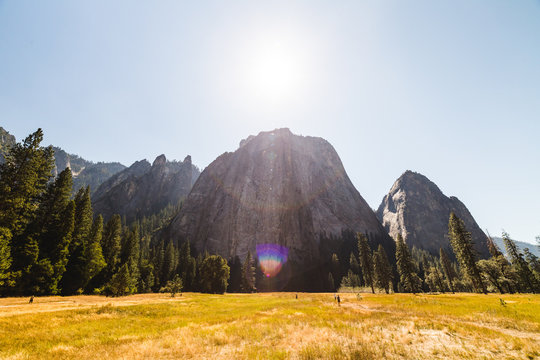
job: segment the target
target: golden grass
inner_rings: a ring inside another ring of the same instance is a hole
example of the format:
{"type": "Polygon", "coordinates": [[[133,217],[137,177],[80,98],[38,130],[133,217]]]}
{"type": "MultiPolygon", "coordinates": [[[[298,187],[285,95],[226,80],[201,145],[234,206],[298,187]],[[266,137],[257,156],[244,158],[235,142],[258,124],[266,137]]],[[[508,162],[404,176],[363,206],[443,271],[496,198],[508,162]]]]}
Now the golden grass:
{"type": "Polygon", "coordinates": [[[182,297],[171,298],[163,294],[151,294],[114,298],[95,296],[53,297],[36,298],[33,304],[28,304],[28,298],[0,298],[0,358],[5,359],[221,359],[429,359],[465,358],[478,359],[540,359],[540,295],[490,295],[458,294],[454,295],[364,294],[359,298],[354,294],[342,294],[342,305],[338,307],[331,294],[299,294],[298,301],[292,293],[206,295],[186,292],[182,297]],[[501,304],[500,297],[507,303],[501,304]]]}

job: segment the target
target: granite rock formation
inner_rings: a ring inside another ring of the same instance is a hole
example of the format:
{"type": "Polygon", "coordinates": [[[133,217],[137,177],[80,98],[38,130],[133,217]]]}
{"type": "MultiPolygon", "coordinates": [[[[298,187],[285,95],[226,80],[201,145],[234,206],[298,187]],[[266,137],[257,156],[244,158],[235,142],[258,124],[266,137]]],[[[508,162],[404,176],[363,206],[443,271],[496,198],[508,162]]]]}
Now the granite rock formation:
{"type": "Polygon", "coordinates": [[[167,161],[165,155],[159,155],[151,165],[145,160],[136,162],[128,168],[116,174],[103,183],[92,196],[94,212],[102,214],[106,219],[115,214],[125,216],[128,222],[144,216],[151,216],[171,204],[176,205],[188,195],[199,173],[198,169],[192,165],[191,157],[187,156],[183,162],[167,161]]]}
{"type": "Polygon", "coordinates": [[[168,236],[177,242],[189,240],[197,251],[206,251],[219,254],[229,259],[238,255],[242,260],[249,249],[253,255],[258,244],[277,244],[289,248],[289,258],[298,263],[309,263],[318,260],[319,254],[318,243],[320,234],[339,236],[343,229],[367,233],[373,245],[383,243],[390,248],[394,245],[372,210],[350,181],[334,148],[323,138],[296,136],[287,129],[277,129],[269,132],[263,132],[243,140],[235,152],[222,154],[203,171],[179,213],[173,220],[168,230],[168,236]]]}
{"type": "Polygon", "coordinates": [[[402,235],[408,245],[423,249],[437,256],[440,248],[449,249],[450,245],[448,238],[448,226],[449,216],[452,211],[463,220],[472,237],[479,255],[484,258],[490,256],[486,245],[487,237],[478,225],[466,207],[458,198],[445,196],[437,186],[425,176],[411,171],[407,171],[397,179],[390,191],[384,198],[377,211],[377,216],[390,235],[395,238],[398,234],[402,235]]]}

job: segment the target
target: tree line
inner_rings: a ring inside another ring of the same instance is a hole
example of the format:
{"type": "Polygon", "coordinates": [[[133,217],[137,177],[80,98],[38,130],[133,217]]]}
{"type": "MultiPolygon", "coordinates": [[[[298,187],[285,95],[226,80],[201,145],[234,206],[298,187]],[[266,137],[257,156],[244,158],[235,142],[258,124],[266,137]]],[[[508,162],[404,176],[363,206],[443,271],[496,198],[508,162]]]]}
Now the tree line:
{"type": "Polygon", "coordinates": [[[522,252],[507,233],[503,232],[502,237],[507,253],[506,258],[490,236],[486,239],[491,258],[479,260],[471,235],[467,230],[463,221],[452,212],[449,219],[448,232],[451,254],[441,248],[438,256],[434,256],[423,250],[408,247],[400,234],[396,239],[396,266],[394,270],[389,262],[384,249],[380,244],[377,250],[372,251],[365,234],[357,233],[357,254],[351,251],[349,259],[349,268],[345,276],[340,276],[339,257],[334,253],[331,258],[332,270],[328,274],[329,287],[335,290],[339,287],[368,287],[374,294],[376,288],[387,293],[391,290],[410,293],[427,292],[470,292],[485,293],[489,292],[510,293],[540,293],[540,260],[526,248],[522,252]]]}
{"type": "MultiPolygon", "coordinates": [[[[244,259],[236,257],[227,260],[218,255],[194,252],[188,240],[180,244],[161,240],[160,233],[179,210],[181,204],[169,205],[157,214],[129,223],[118,214],[105,221],[102,216],[93,212],[89,187],[81,188],[72,196],[73,179],[69,167],[53,178],[54,154],[52,147],[42,147],[43,132],[39,129],[21,142],[11,146],[0,166],[0,296],[99,294],[118,296],[136,293],[165,291],[173,294],[183,290],[213,293],[234,292],[255,292],[261,284],[262,289],[272,289],[280,279],[266,279],[257,265],[257,260],[249,251],[244,259]]],[[[400,235],[395,240],[395,247],[371,247],[378,242],[364,234],[343,231],[341,239],[320,239],[319,244],[322,261],[310,267],[289,261],[278,276],[285,278],[284,290],[336,291],[339,287],[366,287],[373,291],[396,292],[497,291],[502,293],[525,292],[540,292],[540,261],[527,248],[522,252],[505,232],[503,238],[508,256],[504,256],[490,238],[488,244],[492,258],[478,260],[470,234],[461,220],[452,212],[449,221],[449,249],[440,249],[439,257],[415,248],[410,249],[400,235]]]]}
{"type": "Polygon", "coordinates": [[[102,216],[93,214],[89,187],[82,188],[72,197],[73,180],[71,171],[68,167],[53,179],[54,153],[51,147],[42,147],[43,132],[39,129],[21,142],[13,145],[5,155],[5,161],[0,166],[0,295],[47,295],[102,294],[118,296],[140,292],[182,290],[222,293],[227,289],[230,269],[226,260],[217,255],[201,254],[194,257],[188,241],[179,247],[172,243],[152,242],[153,234],[170,219],[178,207],[169,206],[159,214],[128,225],[119,215],[114,215],[105,223],[102,216]]]}

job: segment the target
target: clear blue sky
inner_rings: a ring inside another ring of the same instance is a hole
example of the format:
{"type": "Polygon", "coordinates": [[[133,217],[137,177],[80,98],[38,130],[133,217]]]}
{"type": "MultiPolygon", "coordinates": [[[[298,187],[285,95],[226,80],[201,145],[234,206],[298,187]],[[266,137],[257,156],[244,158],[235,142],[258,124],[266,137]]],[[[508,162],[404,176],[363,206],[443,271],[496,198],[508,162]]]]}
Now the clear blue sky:
{"type": "Polygon", "coordinates": [[[298,134],[324,137],[335,146],[353,183],[372,207],[376,208],[397,177],[408,169],[422,173],[436,183],[446,195],[455,195],[465,203],[481,227],[498,236],[503,228],[518,240],[532,242],[540,229],[540,2],[531,0],[439,1],[192,1],[48,1],[0,0],[0,124],[20,139],[40,126],[44,129],[46,141],[92,161],[119,161],[126,164],[165,153],[169,159],[183,159],[188,153],[202,169],[223,152],[236,150],[240,140],[251,134],[286,126],[298,134]]]}

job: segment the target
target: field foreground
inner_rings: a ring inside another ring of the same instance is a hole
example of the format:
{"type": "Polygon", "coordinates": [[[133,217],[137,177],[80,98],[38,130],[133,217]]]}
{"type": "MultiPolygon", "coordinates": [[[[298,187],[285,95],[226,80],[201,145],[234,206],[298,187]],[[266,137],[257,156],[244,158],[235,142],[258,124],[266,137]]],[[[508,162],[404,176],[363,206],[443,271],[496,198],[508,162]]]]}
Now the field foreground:
{"type": "Polygon", "coordinates": [[[173,358],[214,359],[369,359],[389,358],[434,359],[438,358],[509,359],[540,359],[540,295],[484,295],[462,294],[451,295],[367,294],[341,294],[341,307],[334,302],[333,294],[305,294],[283,293],[209,295],[192,293],[172,298],[165,294],[151,294],[114,298],[95,296],[53,297],[36,298],[33,304],[28,304],[28,298],[0,298],[0,359],[141,359],[173,358]]]}

